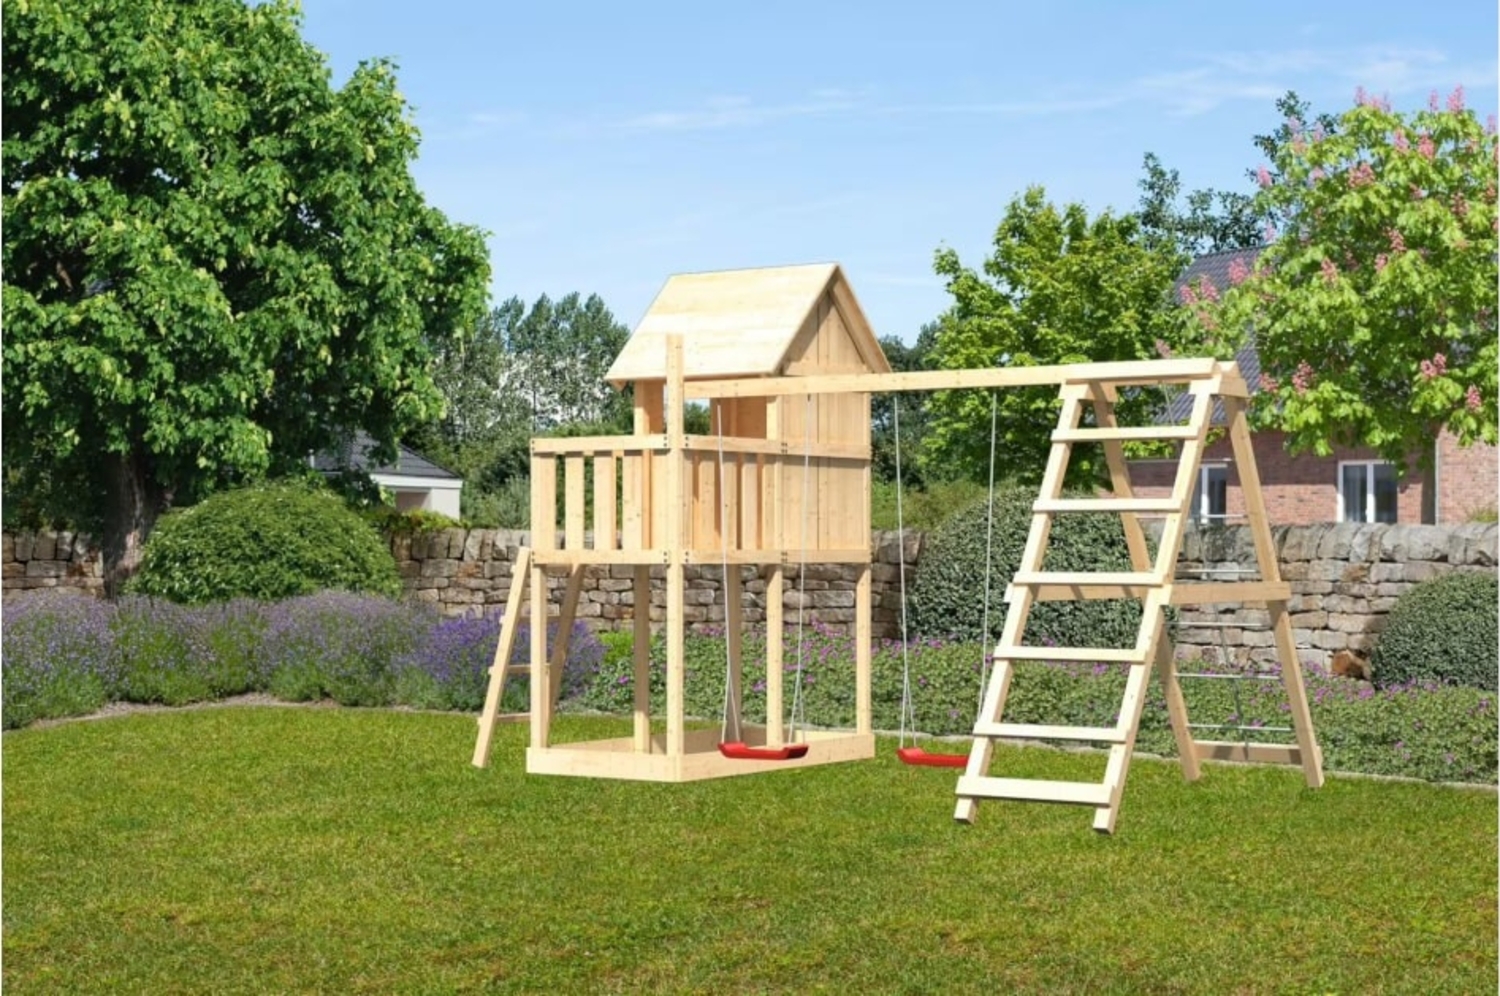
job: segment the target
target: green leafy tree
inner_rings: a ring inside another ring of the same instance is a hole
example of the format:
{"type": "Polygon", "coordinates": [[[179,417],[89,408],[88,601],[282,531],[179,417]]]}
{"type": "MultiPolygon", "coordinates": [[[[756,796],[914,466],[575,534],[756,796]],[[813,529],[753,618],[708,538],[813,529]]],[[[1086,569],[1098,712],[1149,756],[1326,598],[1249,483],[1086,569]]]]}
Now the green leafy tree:
{"type": "Polygon", "coordinates": [[[364,62],[341,88],[333,88],[325,58],[301,39],[298,7],[289,0],[250,5],[234,0],[23,0],[7,8],[3,44],[4,462],[21,471],[13,486],[65,510],[78,525],[102,533],[108,589],[114,591],[139,558],[140,545],[165,506],[296,464],[356,427],[372,433],[390,458],[400,433],[437,415],[442,400],[429,375],[429,343],[463,332],[481,308],[489,270],[482,236],[426,205],[409,174],[419,139],[389,62],[364,62]]]}
{"type": "MultiPolygon", "coordinates": [[[[935,265],[954,300],[937,331],[934,358],[938,369],[954,369],[1157,358],[1169,329],[1168,297],[1177,269],[1176,252],[1147,245],[1136,217],[1105,212],[1091,220],[1082,204],[1054,207],[1041,187],[1033,187],[1010,203],[995,233],[994,250],[979,272],[962,266],[953,249],[939,250],[935,265]]],[[[987,480],[992,401],[986,391],[936,392],[929,401],[930,429],[923,463],[929,468],[945,467],[978,481],[987,480]]],[[[1000,391],[998,417],[999,476],[1032,483],[1041,477],[1058,411],[1056,388],[1029,388],[1000,391]]],[[[1070,483],[1091,483],[1101,471],[1103,454],[1077,446],[1069,470],[1070,483]]],[[[1161,402],[1160,394],[1123,395],[1117,408],[1123,419],[1138,419],[1161,402]]]]}
{"type": "Polygon", "coordinates": [[[1427,109],[1407,114],[1364,95],[1329,128],[1295,132],[1274,148],[1276,160],[1259,168],[1260,199],[1286,226],[1250,271],[1232,272],[1230,289],[1221,296],[1205,286],[1184,289],[1187,320],[1224,354],[1253,329],[1263,371],[1255,406],[1258,422],[1286,431],[1291,449],[1327,455],[1334,444],[1366,445],[1403,468],[1413,452],[1430,459],[1432,439],[1445,428],[1464,444],[1496,441],[1497,345],[1496,135],[1465,107],[1461,88],[1443,102],[1435,92],[1427,109]]]}
{"type": "Polygon", "coordinates": [[[1182,267],[1200,254],[1252,247],[1262,243],[1264,221],[1251,194],[1203,189],[1182,193],[1182,184],[1178,171],[1166,169],[1154,154],[1146,153],[1143,165],[1144,177],[1137,183],[1142,195],[1137,210],[1143,236],[1148,245],[1169,249],[1177,253],[1182,267]]]}
{"type": "Polygon", "coordinates": [[[517,310],[518,300],[506,302],[507,314],[515,319],[505,326],[507,363],[503,378],[503,388],[529,400],[531,425],[539,432],[572,423],[596,423],[628,426],[633,406],[629,395],[615,390],[602,379],[629,337],[630,329],[617,321],[597,293],[584,299],[575,291],[554,302],[544,294],[521,316],[517,310]]]}

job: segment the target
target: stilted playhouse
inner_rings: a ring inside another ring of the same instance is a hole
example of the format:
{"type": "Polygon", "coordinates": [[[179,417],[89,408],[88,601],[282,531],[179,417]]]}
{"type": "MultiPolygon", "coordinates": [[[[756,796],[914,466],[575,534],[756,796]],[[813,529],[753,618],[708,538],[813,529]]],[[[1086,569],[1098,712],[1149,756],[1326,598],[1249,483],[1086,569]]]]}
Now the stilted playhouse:
{"type": "Polygon", "coordinates": [[[1077,804],[1095,809],[1095,829],[1112,832],[1153,668],[1159,672],[1184,774],[1194,780],[1205,757],[1301,765],[1310,787],[1322,783],[1321,754],[1315,741],[1288,612],[1289,585],[1280,579],[1245,417],[1247,390],[1234,363],[1191,359],[892,374],[839,267],[820,265],[677,276],[668,281],[607,376],[635,386],[635,432],[632,436],[533,440],[532,547],[518,558],[473,763],[485,765],[528,585],[532,620],[548,617],[546,569],[565,569],[567,580],[552,647],[545,626],[530,627],[531,733],[527,772],[680,781],[873,757],[870,688],[870,393],[1058,384],[1062,407],[1020,567],[1006,591],[1008,610],[957,789],[956,819],[972,821],[983,798],[1077,804]],[[1185,707],[1165,623],[1172,605],[1247,602],[1266,605],[1295,743],[1197,741],[1185,707]],[[635,604],[635,735],[615,740],[552,745],[550,725],[584,570],[590,564],[631,565],[635,604]],[[855,602],[856,727],[852,732],[788,730],[783,722],[783,597],[789,574],[814,563],[860,564],[855,602]],[[1180,581],[1174,574],[1215,404],[1227,421],[1256,552],[1255,579],[1180,581]],[[1126,663],[1129,673],[1117,722],[1109,728],[1007,723],[1002,718],[1014,665],[1028,660],[1126,663]],[[684,567],[717,564],[725,580],[728,689],[725,730],[689,731],[684,713],[684,567]],[[1137,639],[1130,647],[1047,647],[1022,644],[1028,615],[1038,600],[1134,599],[1143,606],[1137,639]],[[1009,738],[1108,744],[1102,782],[1054,782],[991,776],[994,743],[1009,738]],[[1056,515],[1118,514],[1133,570],[1109,573],[1049,572],[1045,554],[1056,515]],[[740,712],[741,564],[766,567],[767,715],[754,726],[740,712]],[[1122,444],[1132,440],[1175,440],[1181,444],[1175,485],[1167,497],[1138,497],[1132,491],[1122,444]],[[1191,414],[1183,425],[1121,426],[1114,415],[1119,392],[1179,384],[1192,398],[1191,414]],[[659,564],[666,572],[666,711],[664,732],[653,732],[649,698],[650,570],[659,564]],[[1113,493],[1085,499],[1061,497],[1073,446],[1098,443],[1103,445],[1113,493]],[[692,437],[683,431],[683,407],[690,398],[708,401],[712,434],[692,437]],[[1140,520],[1162,520],[1153,556],[1140,520]],[[558,463],[562,464],[562,529],[558,528],[558,463]],[[584,513],[592,493],[592,533],[584,513]]]}

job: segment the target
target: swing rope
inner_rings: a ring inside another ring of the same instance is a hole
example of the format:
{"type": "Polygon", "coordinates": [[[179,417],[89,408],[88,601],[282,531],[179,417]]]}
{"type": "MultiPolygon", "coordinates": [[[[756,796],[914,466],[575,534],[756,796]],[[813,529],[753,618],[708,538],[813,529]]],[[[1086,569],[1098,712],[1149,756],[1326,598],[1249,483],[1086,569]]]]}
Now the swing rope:
{"type": "MultiPolygon", "coordinates": [[[[729,640],[738,638],[738,634],[728,633],[729,611],[729,561],[728,556],[730,524],[728,520],[724,471],[722,408],[721,404],[715,407],[717,438],[717,474],[720,515],[722,584],[725,594],[725,642],[726,662],[724,706],[721,722],[720,753],[727,758],[743,760],[788,760],[806,756],[809,745],[792,743],[777,747],[756,747],[744,743],[739,703],[729,640]],[[731,710],[735,720],[735,740],[728,739],[731,710]]],[[[798,678],[800,684],[802,666],[800,622],[799,617],[798,678]]],[[[802,560],[805,568],[806,552],[806,529],[804,516],[802,560]]],[[[794,702],[793,717],[795,722],[796,708],[794,702]]],[[[804,483],[804,508],[806,487],[804,483]]]]}
{"type": "MultiPolygon", "coordinates": [[[[906,604],[907,596],[904,565],[905,535],[900,452],[899,400],[893,397],[893,423],[896,457],[896,498],[899,542],[898,571],[901,599],[901,628],[903,669],[900,737],[898,743],[898,757],[905,763],[913,765],[960,768],[966,767],[968,758],[963,754],[931,753],[916,744],[916,719],[911,684],[906,604]],[[913,746],[905,746],[908,719],[911,723],[913,746]]],[[[986,541],[986,555],[978,691],[976,715],[983,705],[986,670],[992,656],[985,648],[989,639],[989,620],[993,541],[994,484],[997,428],[997,395],[992,392],[992,399],[986,541]]]]}
{"type": "Polygon", "coordinates": [[[812,436],[812,395],[805,395],[803,427],[804,444],[802,485],[803,483],[798,592],[797,660],[794,683],[794,690],[788,725],[788,739],[795,738],[799,716],[805,721],[802,687],[804,678],[804,625],[807,612],[805,590],[805,577],[807,557],[807,525],[810,515],[809,496],[810,474],[810,443],[812,436]]]}

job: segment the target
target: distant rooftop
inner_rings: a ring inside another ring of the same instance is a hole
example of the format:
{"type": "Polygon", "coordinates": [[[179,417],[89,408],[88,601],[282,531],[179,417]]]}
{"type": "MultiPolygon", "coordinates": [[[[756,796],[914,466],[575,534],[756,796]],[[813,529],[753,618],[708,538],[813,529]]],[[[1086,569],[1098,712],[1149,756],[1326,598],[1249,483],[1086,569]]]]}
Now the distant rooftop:
{"type": "Polygon", "coordinates": [[[460,475],[440,466],[418,452],[398,444],[395,463],[372,465],[369,454],[375,447],[375,440],[363,431],[357,431],[349,442],[342,448],[317,454],[313,459],[313,468],[324,473],[335,473],[346,469],[363,471],[370,474],[381,474],[428,478],[460,479],[460,475]]]}

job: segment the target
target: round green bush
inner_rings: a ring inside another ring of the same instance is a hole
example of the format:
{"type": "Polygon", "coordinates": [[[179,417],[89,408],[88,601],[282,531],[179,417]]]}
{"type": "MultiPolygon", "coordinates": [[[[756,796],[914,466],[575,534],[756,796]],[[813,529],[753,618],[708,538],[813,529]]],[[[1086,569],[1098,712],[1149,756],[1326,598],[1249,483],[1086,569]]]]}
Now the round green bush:
{"type": "MultiPolygon", "coordinates": [[[[910,591],[909,622],[913,635],[978,640],[982,634],[988,497],[963,509],[927,537],[910,591]]],[[[1140,622],[1140,603],[1134,599],[1038,602],[1032,607],[1023,641],[1027,645],[1130,647],[1135,643],[1140,622]]],[[[1043,570],[1092,572],[1133,570],[1118,513],[1068,513],[1054,517],[1043,570]]],[[[999,638],[1008,607],[1003,601],[1004,591],[1018,569],[1030,527],[1036,492],[1028,488],[1006,488],[995,491],[990,582],[989,641],[999,638]]],[[[1070,497],[1090,497],[1082,492],[1070,497]]]]}
{"type": "Polygon", "coordinates": [[[1422,582],[1398,599],[1377,642],[1371,662],[1374,682],[1384,688],[1424,680],[1495,691],[1500,681],[1500,583],[1493,574],[1454,573],[1422,582]]]}
{"type": "Polygon", "coordinates": [[[301,484],[274,484],[221,492],[192,507],[165,515],[147,540],[140,568],[128,590],[191,605],[244,597],[272,601],[328,590],[343,590],[397,597],[402,588],[395,560],[377,530],[335,495],[301,484]]]}

